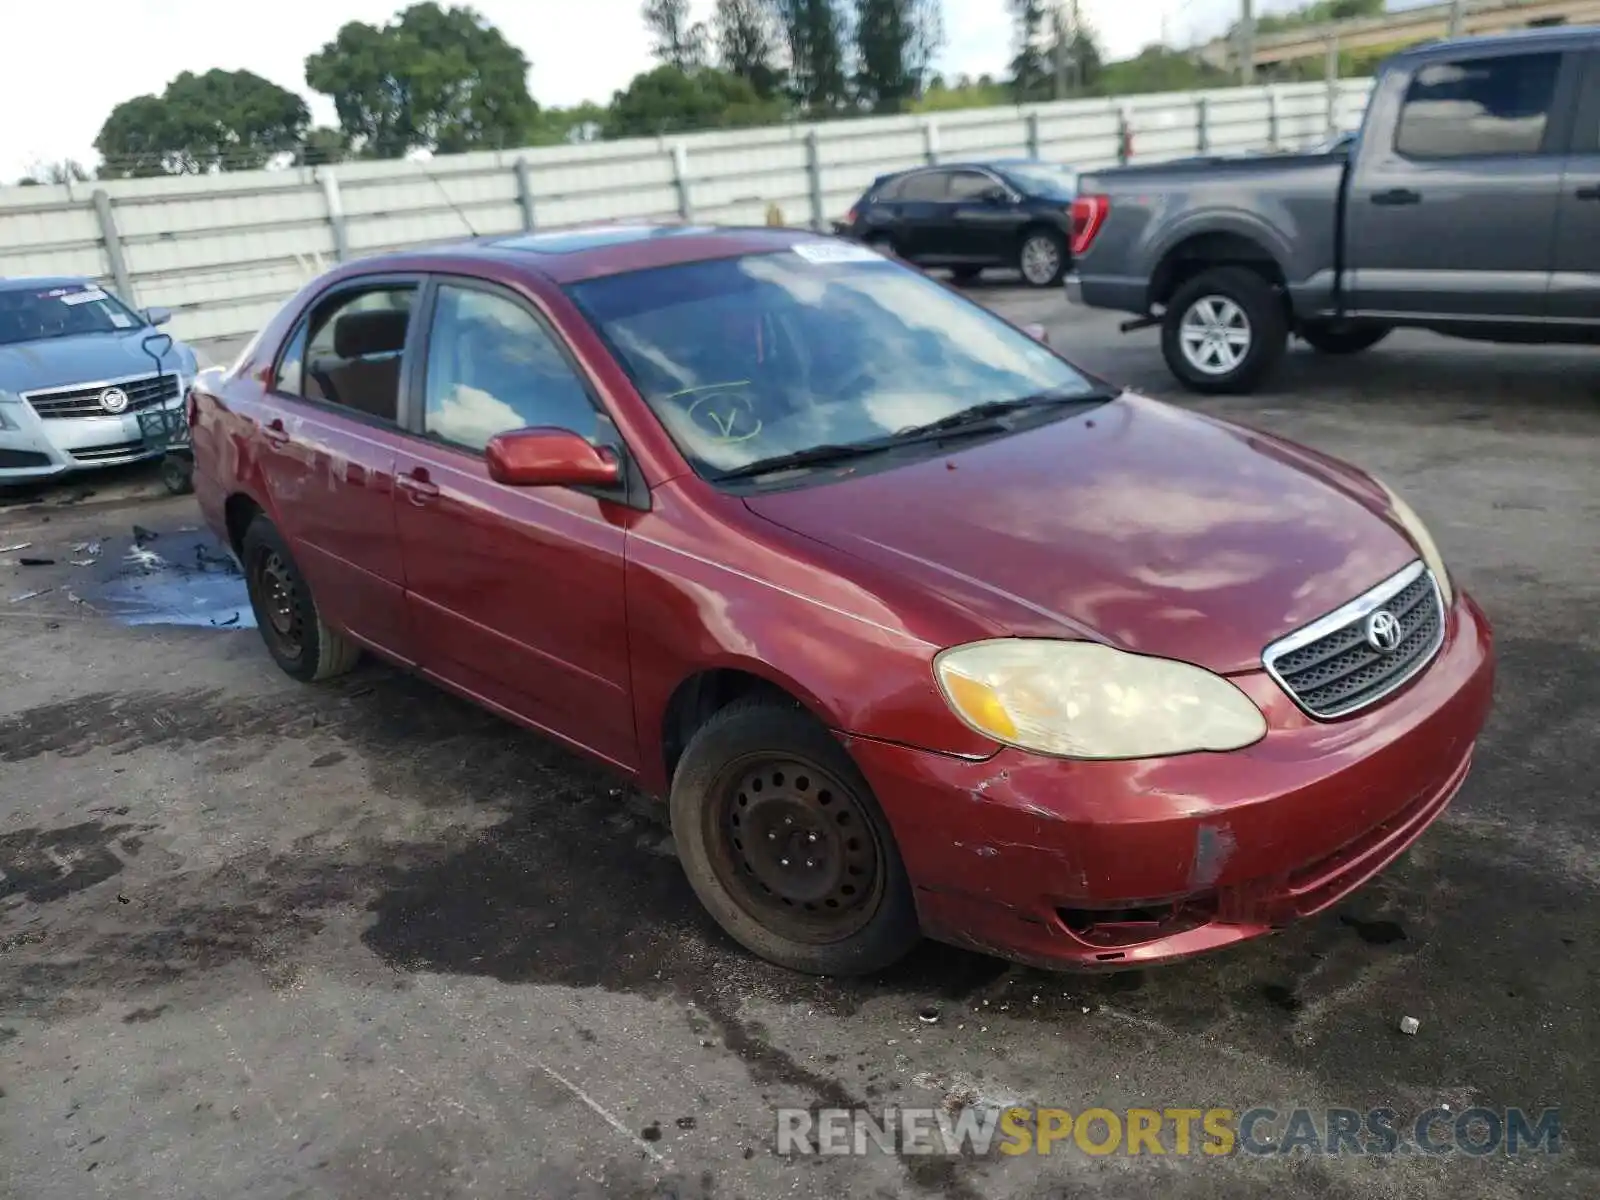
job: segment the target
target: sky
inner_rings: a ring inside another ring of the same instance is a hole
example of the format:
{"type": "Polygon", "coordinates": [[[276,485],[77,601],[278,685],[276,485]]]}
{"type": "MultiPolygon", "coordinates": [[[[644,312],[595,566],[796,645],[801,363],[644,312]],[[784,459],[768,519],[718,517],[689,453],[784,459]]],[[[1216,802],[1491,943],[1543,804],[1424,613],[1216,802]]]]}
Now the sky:
{"type": "MultiPolygon", "coordinates": [[[[42,161],[95,161],[92,142],[108,112],[121,100],[159,91],[182,70],[246,69],[307,96],[316,123],[335,124],[332,105],[305,89],[303,62],[351,19],[383,24],[403,4],[398,0],[149,0],[0,0],[7,10],[0,56],[0,181],[13,181],[42,161]]],[[[530,90],[541,105],[565,107],[588,99],[603,102],[651,63],[638,0],[477,0],[472,4],[531,59],[530,90]]],[[[1082,15],[1096,29],[1109,58],[1127,57],[1166,34],[1176,44],[1188,44],[1218,33],[1238,12],[1239,0],[1080,0],[1082,15]]],[[[947,74],[1002,74],[1013,51],[1007,0],[943,0],[946,39],[935,67],[947,74]]],[[[1294,7],[1292,0],[1265,0],[1258,12],[1294,7]]],[[[696,18],[708,18],[714,0],[696,0],[696,18]]]]}

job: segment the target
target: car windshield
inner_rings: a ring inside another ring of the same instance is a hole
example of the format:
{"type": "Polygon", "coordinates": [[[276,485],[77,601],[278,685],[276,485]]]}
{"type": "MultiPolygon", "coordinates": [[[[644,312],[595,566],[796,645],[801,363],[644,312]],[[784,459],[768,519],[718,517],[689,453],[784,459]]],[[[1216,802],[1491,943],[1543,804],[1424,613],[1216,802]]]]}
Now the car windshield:
{"type": "Polygon", "coordinates": [[[644,397],[696,471],[711,478],[761,461],[822,447],[861,445],[977,407],[1046,396],[1055,399],[1101,397],[1104,386],[1085,377],[1032,337],[915,271],[847,243],[807,242],[776,252],[615,275],[576,284],[568,291],[609,343],[644,397]]]}
{"type": "Polygon", "coordinates": [[[74,282],[34,288],[0,288],[0,346],[47,339],[84,335],[117,333],[141,327],[145,323],[116,298],[93,283],[74,282]]]}
{"type": "Polygon", "coordinates": [[[1042,198],[1069,201],[1075,198],[1077,177],[1071,169],[1044,164],[1011,165],[1007,164],[998,169],[1021,190],[1028,194],[1042,198]]]}

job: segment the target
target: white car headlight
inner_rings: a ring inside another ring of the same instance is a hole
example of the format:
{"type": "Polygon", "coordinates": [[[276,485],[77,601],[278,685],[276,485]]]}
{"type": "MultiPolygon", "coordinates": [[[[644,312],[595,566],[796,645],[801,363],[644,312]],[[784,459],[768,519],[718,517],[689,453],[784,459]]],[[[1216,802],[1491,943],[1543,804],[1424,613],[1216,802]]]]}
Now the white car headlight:
{"type": "Polygon", "coordinates": [[[994,639],[944,650],[934,658],[934,673],[948,705],[971,728],[1003,744],[1046,755],[1082,759],[1132,759],[1243,748],[1263,738],[1267,723],[1256,705],[1230,681],[1192,664],[1126,653],[1097,643],[1033,639],[994,639]]]}
{"type": "Polygon", "coordinates": [[[1441,554],[1425,524],[1412,508],[1391,488],[1380,480],[1374,479],[1387,496],[1394,516],[1400,524],[1436,580],[1446,609],[1453,605],[1453,585],[1441,554]]]}

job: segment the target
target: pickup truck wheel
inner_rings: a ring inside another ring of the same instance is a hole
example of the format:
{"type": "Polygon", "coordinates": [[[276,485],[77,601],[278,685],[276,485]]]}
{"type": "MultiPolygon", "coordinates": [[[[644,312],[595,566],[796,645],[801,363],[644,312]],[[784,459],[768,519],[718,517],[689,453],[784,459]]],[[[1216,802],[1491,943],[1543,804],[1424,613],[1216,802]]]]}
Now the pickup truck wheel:
{"type": "Polygon", "coordinates": [[[670,797],[671,824],[680,860],[695,893],[718,924],[746,949],[778,965],[812,974],[849,975],[880,971],[906,954],[921,938],[912,892],[892,834],[862,775],[831,733],[799,708],[760,699],[736,702],[713,715],[691,739],[674,774],[670,797]]]}
{"type": "Polygon", "coordinates": [[[1347,355],[1361,352],[1372,347],[1385,338],[1392,331],[1391,327],[1379,324],[1347,322],[1337,323],[1330,322],[1326,323],[1306,323],[1299,330],[1299,336],[1318,352],[1331,355],[1347,355]]]}
{"type": "Polygon", "coordinates": [[[1170,300],[1162,321],[1162,349],[1170,370],[1190,390],[1210,394],[1242,394],[1252,392],[1281,359],[1287,347],[1288,325],[1285,309],[1273,286],[1257,272],[1241,267],[1220,267],[1205,271],[1180,287],[1170,300]]]}
{"type": "Polygon", "coordinates": [[[321,681],[351,671],[360,659],[360,648],[322,620],[310,590],[279,531],[266,516],[257,516],[248,527],[240,545],[247,590],[260,633],[272,657],[289,676],[307,682],[321,681]]]}
{"type": "Polygon", "coordinates": [[[1057,232],[1047,229],[1035,229],[1025,234],[1018,249],[1018,266],[1025,283],[1036,288],[1052,287],[1059,283],[1066,270],[1067,250],[1064,238],[1057,232]]]}

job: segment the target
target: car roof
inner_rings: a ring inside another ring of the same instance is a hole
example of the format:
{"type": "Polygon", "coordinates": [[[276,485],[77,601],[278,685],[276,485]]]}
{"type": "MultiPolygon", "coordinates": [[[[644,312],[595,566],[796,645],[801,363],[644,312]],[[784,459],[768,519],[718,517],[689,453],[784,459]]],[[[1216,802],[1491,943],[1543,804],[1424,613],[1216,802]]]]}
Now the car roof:
{"type": "Polygon", "coordinates": [[[92,283],[92,279],[82,276],[28,276],[8,277],[0,276],[0,291],[34,290],[43,288],[81,286],[92,283]]]}
{"type": "Polygon", "coordinates": [[[556,283],[565,284],[627,272],[780,250],[804,241],[824,240],[822,235],[795,228],[759,226],[710,226],[663,222],[597,223],[526,233],[500,235],[359,259],[362,274],[386,270],[426,270],[443,259],[451,259],[459,266],[466,260],[488,261],[515,270],[541,275],[556,283]]]}
{"type": "Polygon", "coordinates": [[[1479,54],[1536,50],[1558,51],[1594,47],[1600,40],[1600,26],[1579,26],[1575,25],[1528,28],[1487,35],[1475,35],[1447,38],[1422,43],[1397,52],[1392,59],[1402,61],[1454,56],[1464,50],[1479,54]]]}

